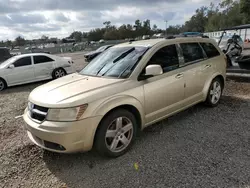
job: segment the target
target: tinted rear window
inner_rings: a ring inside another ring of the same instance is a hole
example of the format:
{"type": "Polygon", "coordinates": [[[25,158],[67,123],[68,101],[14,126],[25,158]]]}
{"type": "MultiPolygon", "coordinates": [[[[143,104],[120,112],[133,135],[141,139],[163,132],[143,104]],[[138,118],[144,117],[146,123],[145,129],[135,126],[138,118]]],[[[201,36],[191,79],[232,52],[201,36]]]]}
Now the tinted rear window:
{"type": "Polygon", "coordinates": [[[200,43],[206,54],[208,58],[210,58],[215,57],[220,55],[219,51],[217,50],[213,44],[209,43],[200,43]]]}
{"type": "Polygon", "coordinates": [[[54,60],[46,56],[40,55],[42,56],[34,56],[34,64],[37,64],[50,62],[54,61],[54,60]]]}

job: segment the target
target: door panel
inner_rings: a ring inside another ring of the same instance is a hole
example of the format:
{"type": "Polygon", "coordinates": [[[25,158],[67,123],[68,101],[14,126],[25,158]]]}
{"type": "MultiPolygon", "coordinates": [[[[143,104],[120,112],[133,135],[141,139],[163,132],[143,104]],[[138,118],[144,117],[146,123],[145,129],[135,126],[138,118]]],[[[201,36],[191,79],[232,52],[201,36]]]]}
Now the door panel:
{"type": "Polygon", "coordinates": [[[181,107],[181,102],[184,98],[184,75],[179,71],[181,70],[175,70],[170,72],[163,75],[151,78],[146,81],[144,85],[145,101],[145,102],[146,123],[149,123],[175,111],[179,108],[181,107]]]}
{"type": "Polygon", "coordinates": [[[51,77],[51,74],[54,68],[53,62],[47,62],[49,63],[38,64],[34,65],[35,69],[35,76],[37,80],[49,78],[51,77]]]}
{"type": "Polygon", "coordinates": [[[44,55],[39,55],[41,56],[33,56],[34,65],[35,75],[36,79],[39,80],[50,78],[53,70],[54,70],[54,60],[44,55]]]}
{"type": "Polygon", "coordinates": [[[185,93],[185,98],[188,98],[197,95],[202,95],[202,92],[207,79],[209,78],[212,66],[210,61],[209,60],[206,60],[199,62],[186,66],[185,77],[186,84],[185,93]]]}
{"type": "MultiPolygon", "coordinates": [[[[182,52],[184,60],[184,64],[183,64],[185,71],[184,70],[186,83],[185,86],[185,99],[190,99],[190,103],[194,103],[196,101],[200,100],[205,83],[208,76],[207,74],[211,68],[211,64],[210,63],[207,59],[206,55],[202,48],[200,44],[196,42],[190,42],[188,43],[182,43],[180,44],[180,48],[182,52]]],[[[188,104],[188,100],[187,101],[188,104]]]]}
{"type": "Polygon", "coordinates": [[[9,85],[13,85],[17,84],[26,83],[34,81],[35,77],[34,76],[34,68],[32,63],[31,62],[31,57],[25,57],[17,60],[13,63],[15,67],[11,69],[9,68],[6,69],[5,72],[7,79],[9,85]]]}

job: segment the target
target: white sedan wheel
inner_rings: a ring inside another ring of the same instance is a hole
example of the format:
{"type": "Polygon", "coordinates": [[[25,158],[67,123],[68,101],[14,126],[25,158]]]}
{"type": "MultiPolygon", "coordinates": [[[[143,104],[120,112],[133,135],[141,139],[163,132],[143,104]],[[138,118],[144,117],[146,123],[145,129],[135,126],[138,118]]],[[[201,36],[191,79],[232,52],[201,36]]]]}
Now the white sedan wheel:
{"type": "Polygon", "coordinates": [[[66,75],[64,70],[62,69],[57,69],[54,74],[55,76],[55,78],[59,78],[65,76],[66,75]]]}
{"type": "Polygon", "coordinates": [[[0,80],[0,91],[4,90],[5,88],[5,84],[3,80],[0,80]]]}

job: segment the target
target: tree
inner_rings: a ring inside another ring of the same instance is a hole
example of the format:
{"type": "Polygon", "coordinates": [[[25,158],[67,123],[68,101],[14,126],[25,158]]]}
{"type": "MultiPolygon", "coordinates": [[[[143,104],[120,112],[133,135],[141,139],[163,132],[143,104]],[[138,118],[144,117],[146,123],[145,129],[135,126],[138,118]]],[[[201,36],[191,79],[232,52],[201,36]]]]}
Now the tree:
{"type": "Polygon", "coordinates": [[[148,18],[147,20],[143,21],[143,25],[142,32],[143,35],[149,35],[151,30],[150,21],[148,18]]]}
{"type": "Polygon", "coordinates": [[[70,38],[75,39],[76,42],[81,42],[82,40],[82,32],[80,31],[75,31],[72,33],[71,34],[69,37],[70,38]]]}
{"type": "Polygon", "coordinates": [[[204,32],[205,31],[205,27],[208,21],[207,14],[207,7],[202,7],[198,9],[197,8],[195,15],[192,16],[190,20],[185,22],[184,28],[186,28],[183,30],[187,31],[189,31],[204,32]]]}
{"type": "Polygon", "coordinates": [[[15,40],[15,44],[18,46],[24,46],[25,44],[25,39],[20,36],[18,36],[15,40]]]}
{"type": "Polygon", "coordinates": [[[41,39],[46,41],[47,39],[48,41],[49,37],[45,35],[42,35],[41,39]]]}
{"type": "Polygon", "coordinates": [[[248,0],[240,0],[240,10],[241,12],[244,16],[244,22],[245,24],[250,23],[250,7],[249,9],[250,5],[250,1],[248,0]]]}
{"type": "Polygon", "coordinates": [[[158,28],[156,24],[154,24],[152,29],[154,32],[157,31],[157,27],[158,28]]]}
{"type": "Polygon", "coordinates": [[[97,41],[101,39],[103,39],[104,34],[106,30],[104,29],[106,28],[99,28],[91,30],[88,34],[88,40],[91,41],[97,41]]]}
{"type": "Polygon", "coordinates": [[[111,26],[111,22],[110,21],[106,21],[102,23],[104,24],[106,28],[109,28],[111,26]]]}
{"type": "Polygon", "coordinates": [[[167,29],[167,33],[171,35],[175,35],[181,33],[182,31],[183,26],[179,25],[173,26],[170,25],[167,29]]]}
{"type": "Polygon", "coordinates": [[[11,40],[7,39],[6,44],[9,48],[9,46],[13,47],[13,42],[11,40]]]}
{"type": "Polygon", "coordinates": [[[44,35],[42,35],[41,39],[42,43],[46,43],[48,41],[49,37],[44,35]]]}

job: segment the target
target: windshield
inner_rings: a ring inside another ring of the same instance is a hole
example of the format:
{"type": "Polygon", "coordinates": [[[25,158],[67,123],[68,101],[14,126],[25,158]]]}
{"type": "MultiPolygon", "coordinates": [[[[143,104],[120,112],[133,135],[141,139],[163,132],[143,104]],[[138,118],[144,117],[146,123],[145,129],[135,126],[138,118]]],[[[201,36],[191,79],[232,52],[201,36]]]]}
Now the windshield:
{"type": "Polygon", "coordinates": [[[126,78],[131,74],[138,62],[142,56],[147,50],[149,48],[145,47],[134,47],[130,46],[132,47],[114,47],[109,49],[91,61],[80,73],[80,74],[93,76],[102,76],[111,77],[122,78],[126,78]]]}
{"type": "Polygon", "coordinates": [[[103,46],[101,47],[100,47],[96,50],[97,52],[104,51],[107,47],[108,46],[103,46]]]}
{"type": "Polygon", "coordinates": [[[0,64],[1,69],[2,68],[6,66],[6,65],[14,62],[17,58],[18,57],[14,56],[10,58],[0,64]]]}

